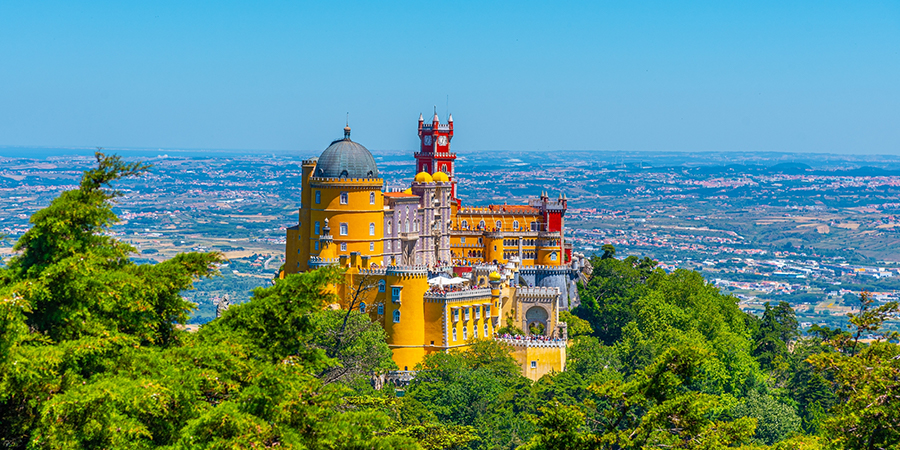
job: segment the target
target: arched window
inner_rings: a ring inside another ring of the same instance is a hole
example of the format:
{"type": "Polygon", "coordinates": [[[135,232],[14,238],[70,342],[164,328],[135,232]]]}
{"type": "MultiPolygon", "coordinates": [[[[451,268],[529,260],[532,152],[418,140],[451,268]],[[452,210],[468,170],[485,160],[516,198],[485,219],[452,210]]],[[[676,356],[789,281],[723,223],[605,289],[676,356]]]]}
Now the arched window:
{"type": "Polygon", "coordinates": [[[373,191],[371,194],[370,192],[370,197],[369,202],[370,200],[370,205],[374,205],[375,203],[375,194],[373,191]]]}
{"type": "Polygon", "coordinates": [[[429,172],[429,167],[426,163],[424,166],[423,164],[423,171],[425,172],[429,172]]]}
{"type": "Polygon", "coordinates": [[[441,166],[441,171],[446,173],[447,169],[447,167],[445,164],[441,166]]]}
{"type": "Polygon", "coordinates": [[[462,229],[466,229],[468,228],[468,224],[467,220],[463,220],[461,223],[461,227],[462,229]]]}
{"type": "Polygon", "coordinates": [[[487,337],[489,336],[489,328],[487,323],[484,323],[483,327],[484,331],[484,336],[487,337]]]}
{"type": "Polygon", "coordinates": [[[359,310],[361,313],[365,313],[366,311],[366,304],[363,302],[361,302],[359,306],[359,310]]]}
{"type": "Polygon", "coordinates": [[[341,192],[340,195],[340,204],[348,204],[348,193],[346,192],[341,192]]]}
{"type": "Polygon", "coordinates": [[[409,221],[408,217],[405,221],[404,228],[404,232],[408,232],[410,231],[409,226],[409,221]]]}
{"type": "Polygon", "coordinates": [[[369,230],[369,234],[370,236],[374,236],[375,234],[375,225],[374,223],[370,223],[369,230]]]}
{"type": "Polygon", "coordinates": [[[346,223],[341,223],[340,226],[340,235],[344,236],[348,235],[348,224],[346,223]]]}
{"type": "Polygon", "coordinates": [[[452,330],[452,340],[453,342],[457,341],[457,329],[454,327],[452,330]]]}
{"type": "Polygon", "coordinates": [[[556,252],[552,252],[550,258],[552,261],[556,261],[557,260],[557,256],[556,252]]]}
{"type": "Polygon", "coordinates": [[[496,225],[496,229],[500,230],[501,228],[502,230],[502,222],[499,220],[497,220],[495,224],[496,225]]]}
{"type": "Polygon", "coordinates": [[[381,303],[379,303],[377,307],[377,314],[379,315],[383,315],[384,313],[384,305],[381,303]]]}
{"type": "Polygon", "coordinates": [[[387,234],[390,235],[392,234],[392,222],[390,219],[387,224],[387,234]]]}
{"type": "Polygon", "coordinates": [[[321,232],[320,222],[316,221],[314,225],[314,233],[318,236],[321,232]]]}
{"type": "Polygon", "coordinates": [[[386,287],[386,283],[385,280],[382,279],[378,281],[378,292],[385,292],[386,287]]]}
{"type": "Polygon", "coordinates": [[[519,224],[518,220],[514,220],[513,224],[513,228],[516,230],[520,229],[519,228],[519,224]]]}
{"type": "Polygon", "coordinates": [[[479,223],[479,228],[482,229],[485,227],[485,221],[483,220],[482,219],[479,223]]]}
{"type": "Polygon", "coordinates": [[[418,232],[419,230],[419,223],[418,219],[415,219],[414,224],[414,230],[412,231],[418,232]]]}
{"type": "Polygon", "coordinates": [[[393,322],[396,323],[400,323],[400,312],[399,310],[395,310],[393,313],[393,322]]]}

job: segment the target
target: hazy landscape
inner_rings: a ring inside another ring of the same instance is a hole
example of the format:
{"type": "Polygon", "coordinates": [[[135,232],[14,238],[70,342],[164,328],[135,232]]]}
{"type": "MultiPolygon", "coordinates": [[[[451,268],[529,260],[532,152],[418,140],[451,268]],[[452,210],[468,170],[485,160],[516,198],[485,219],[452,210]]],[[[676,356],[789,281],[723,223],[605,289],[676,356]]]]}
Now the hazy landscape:
{"type": "MultiPolygon", "coordinates": [[[[547,190],[552,197],[564,192],[569,200],[566,232],[578,251],[595,255],[603,244],[613,244],[621,255],[651,256],[665,269],[684,268],[697,270],[724,291],[740,297],[742,309],[760,311],[766,301],[786,300],[793,305],[804,329],[812,325],[844,326],[860,290],[871,290],[879,301],[895,300],[900,294],[900,158],[888,156],[847,156],[830,154],[619,152],[460,152],[457,176],[463,203],[473,205],[501,202],[518,203],[547,190]]],[[[200,305],[191,322],[203,323],[214,317],[214,299],[228,295],[231,302],[247,301],[253,287],[268,285],[283,261],[285,228],[296,222],[299,194],[300,162],[316,152],[249,153],[119,150],[126,159],[151,161],[155,168],[147,177],[123,181],[116,209],[121,221],[112,231],[115,236],[138,247],[137,261],[162,261],[186,250],[221,251],[228,259],[219,278],[201,281],[183,295],[200,305]]],[[[9,238],[0,243],[0,255],[9,256],[13,241],[28,228],[28,217],[62,191],[74,187],[83,170],[93,163],[90,149],[41,149],[33,151],[39,158],[22,157],[28,150],[0,149],[0,157],[0,231],[9,238]]],[[[413,175],[410,151],[375,151],[388,190],[406,188],[413,175]]]]}

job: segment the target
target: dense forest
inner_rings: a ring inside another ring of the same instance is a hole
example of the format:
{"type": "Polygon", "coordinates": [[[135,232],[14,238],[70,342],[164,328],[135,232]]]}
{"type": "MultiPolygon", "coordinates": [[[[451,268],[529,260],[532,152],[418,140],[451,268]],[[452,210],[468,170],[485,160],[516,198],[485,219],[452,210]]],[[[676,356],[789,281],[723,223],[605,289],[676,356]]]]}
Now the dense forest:
{"type": "Polygon", "coordinates": [[[394,369],[383,330],[359,312],[325,309],[332,300],[321,289],[341,278],[336,268],[291,276],[253,291],[251,298],[191,334],[181,329],[194,305],[181,296],[197,279],[216,276],[219,253],[184,253],[159,265],[134,263],[135,248],[103,234],[117,219],[111,207],[116,179],[142,175],[150,167],[97,153],[97,167],[84,173],[78,189],[67,191],[31,218],[31,229],[16,242],[18,253],[0,269],[0,445],[7,449],[134,448],[271,448],[350,449],[400,448],[545,449],[764,449],[900,449],[900,350],[896,335],[882,331],[882,323],[898,313],[897,303],[876,304],[865,294],[848,330],[813,327],[802,334],[792,309],[785,303],[768,305],[760,318],[739,311],[735,298],[722,294],[694,271],[663,272],[650,258],[616,258],[614,247],[592,261],[594,275],[579,289],[583,304],[563,317],[572,335],[567,370],[532,382],[524,377],[504,346],[491,340],[476,340],[464,350],[430,355],[417,368],[417,376],[403,389],[374,389],[371,376],[394,369]]]}

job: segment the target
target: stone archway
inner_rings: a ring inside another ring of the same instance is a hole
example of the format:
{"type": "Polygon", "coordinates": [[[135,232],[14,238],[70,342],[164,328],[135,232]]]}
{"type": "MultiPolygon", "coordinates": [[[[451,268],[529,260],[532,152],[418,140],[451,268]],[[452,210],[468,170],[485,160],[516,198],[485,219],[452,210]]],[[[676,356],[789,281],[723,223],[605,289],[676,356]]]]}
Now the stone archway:
{"type": "Polygon", "coordinates": [[[528,333],[538,335],[547,335],[549,331],[549,314],[547,310],[541,306],[533,306],[525,312],[524,329],[528,333]]]}

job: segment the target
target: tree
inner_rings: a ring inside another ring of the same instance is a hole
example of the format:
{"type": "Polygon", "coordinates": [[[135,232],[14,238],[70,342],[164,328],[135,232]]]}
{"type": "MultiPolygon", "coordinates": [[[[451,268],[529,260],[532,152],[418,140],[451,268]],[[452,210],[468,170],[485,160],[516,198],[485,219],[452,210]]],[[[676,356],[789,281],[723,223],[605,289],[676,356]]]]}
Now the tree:
{"type": "Polygon", "coordinates": [[[866,291],[860,295],[861,307],[859,313],[848,314],[851,323],[855,328],[853,334],[837,333],[827,342],[838,351],[817,353],[809,358],[810,363],[830,378],[837,397],[830,416],[823,421],[824,434],[838,447],[851,449],[895,448],[900,442],[900,345],[895,343],[898,337],[897,332],[887,332],[882,329],[884,322],[897,314],[900,309],[897,302],[891,302],[875,307],[874,301],[866,291]],[[865,336],[874,340],[868,346],[860,340],[865,336]]]}
{"type": "Polygon", "coordinates": [[[737,418],[742,417],[749,417],[757,420],[757,426],[753,437],[765,445],[771,445],[783,440],[799,430],[801,421],[793,408],[787,405],[780,403],[772,397],[767,395],[761,395],[754,391],[750,391],[740,404],[732,408],[732,415],[737,418]]]}

